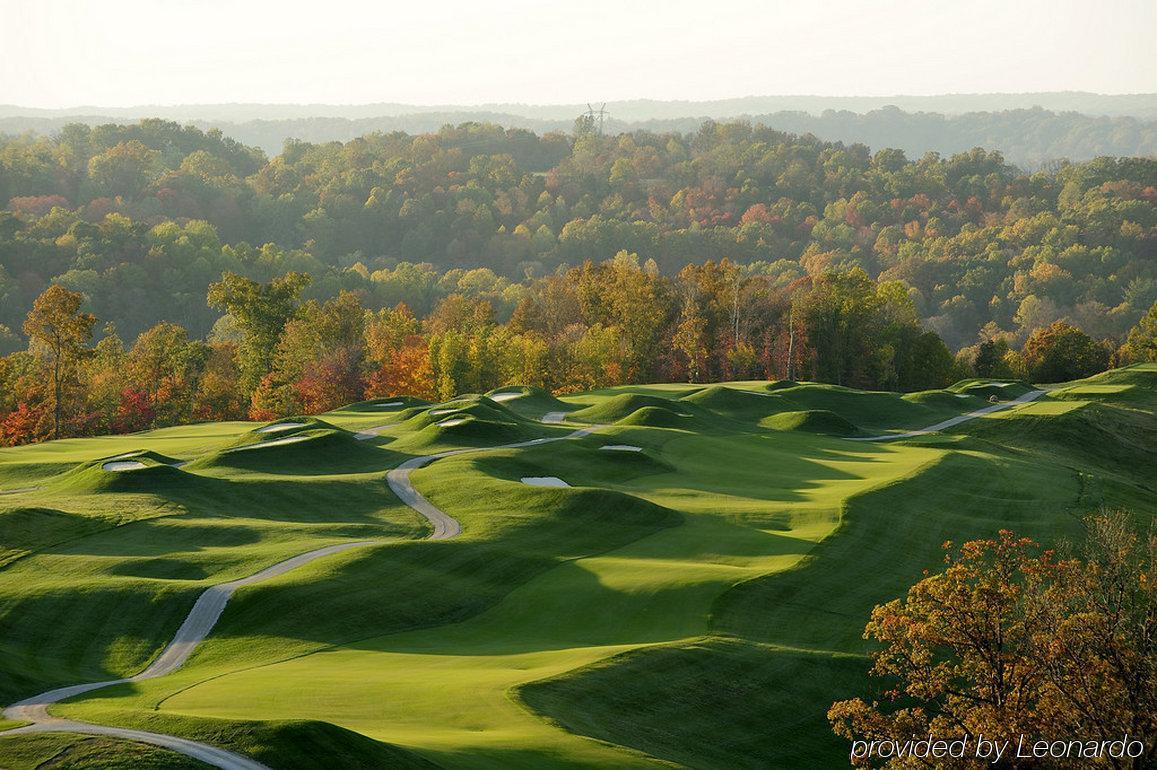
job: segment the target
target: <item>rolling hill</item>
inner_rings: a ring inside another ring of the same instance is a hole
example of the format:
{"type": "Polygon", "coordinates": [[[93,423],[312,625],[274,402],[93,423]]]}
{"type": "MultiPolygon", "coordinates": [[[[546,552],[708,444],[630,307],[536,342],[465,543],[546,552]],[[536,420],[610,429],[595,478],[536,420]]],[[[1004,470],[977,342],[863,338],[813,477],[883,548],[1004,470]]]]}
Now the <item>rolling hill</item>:
{"type": "Polygon", "coordinates": [[[861,631],[873,605],[896,596],[938,561],[942,542],[986,535],[1003,526],[1049,542],[1078,532],[1080,515],[1101,506],[1127,508],[1148,519],[1156,511],[1150,470],[1157,459],[1157,365],[1141,365],[1038,391],[1028,383],[964,382],[950,389],[903,395],[793,382],[626,386],[556,398],[531,388],[508,388],[438,404],[391,398],[269,424],[214,423],[0,450],[0,703],[34,702],[0,725],[1,767],[31,768],[55,757],[55,767],[199,767],[188,755],[110,735],[78,735],[111,726],[185,739],[269,768],[422,767],[837,767],[847,755],[824,718],[830,702],[865,690],[869,663],[861,631]],[[145,678],[207,588],[241,580],[181,667],[145,678]],[[116,680],[60,703],[34,697],[55,687],[116,680]],[[975,416],[925,435],[907,435],[966,414],[975,416]],[[317,559],[286,562],[323,548],[317,559]]]}

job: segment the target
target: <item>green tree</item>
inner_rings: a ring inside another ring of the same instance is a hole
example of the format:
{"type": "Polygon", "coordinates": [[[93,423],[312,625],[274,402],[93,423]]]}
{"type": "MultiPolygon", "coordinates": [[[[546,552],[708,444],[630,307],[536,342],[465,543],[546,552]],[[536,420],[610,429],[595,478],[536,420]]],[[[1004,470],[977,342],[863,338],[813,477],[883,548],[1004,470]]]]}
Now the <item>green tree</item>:
{"type": "Polygon", "coordinates": [[[244,392],[250,393],[254,391],[266,373],[270,371],[278,342],[288,320],[294,316],[301,293],[312,279],[304,273],[290,272],[267,283],[260,283],[233,273],[225,273],[220,281],[210,284],[207,299],[210,307],[223,309],[233,317],[242,333],[238,354],[241,373],[240,384],[244,392]]]}
{"type": "Polygon", "coordinates": [[[128,366],[134,380],[139,383],[155,416],[162,417],[164,422],[176,422],[192,415],[191,399],[200,373],[209,355],[208,346],[199,341],[192,341],[184,328],[174,323],[162,322],[139,334],[128,355],[128,366]]]}
{"type": "Polygon", "coordinates": [[[1007,340],[1002,337],[985,341],[978,346],[976,355],[973,365],[975,376],[984,378],[1009,378],[1015,376],[1005,359],[1010,350],[1007,340]]]}
{"type": "Polygon", "coordinates": [[[131,198],[139,197],[148,185],[160,173],[159,153],[149,148],[139,141],[131,140],[112,147],[100,154],[92,157],[88,163],[88,177],[98,194],[131,198]]]}
{"type": "Polygon", "coordinates": [[[881,319],[880,314],[884,301],[877,292],[876,285],[861,268],[855,268],[846,272],[827,272],[818,277],[800,304],[800,319],[814,353],[817,376],[821,381],[844,385],[875,386],[871,372],[874,360],[878,360],[876,341],[881,319]]]}

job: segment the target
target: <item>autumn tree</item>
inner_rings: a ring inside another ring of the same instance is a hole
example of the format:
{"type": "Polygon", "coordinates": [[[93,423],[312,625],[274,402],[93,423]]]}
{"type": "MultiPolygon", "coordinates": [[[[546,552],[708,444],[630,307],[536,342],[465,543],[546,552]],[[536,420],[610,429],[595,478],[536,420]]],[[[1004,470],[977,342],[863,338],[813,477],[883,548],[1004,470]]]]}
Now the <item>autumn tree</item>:
{"type": "Polygon", "coordinates": [[[1090,376],[1108,368],[1111,350],[1093,339],[1079,329],[1063,321],[1057,321],[1047,327],[1038,329],[1026,340],[1023,351],[1030,379],[1036,382],[1057,382],[1073,380],[1090,376]]]}
{"type": "Polygon", "coordinates": [[[182,326],[169,322],[161,322],[140,334],[128,354],[128,366],[132,378],[143,393],[154,416],[165,413],[167,422],[176,422],[191,417],[193,410],[192,398],[202,369],[209,354],[208,346],[202,342],[190,340],[188,333],[182,326]]]}
{"type": "Polygon", "coordinates": [[[628,381],[646,381],[662,344],[661,334],[678,309],[667,281],[659,275],[657,266],[651,261],[640,266],[637,254],[620,251],[612,259],[597,265],[587,262],[576,276],[580,303],[587,323],[617,328],[624,344],[624,375],[628,381]]]}
{"type": "Polygon", "coordinates": [[[373,398],[386,396],[407,395],[420,398],[432,398],[434,394],[433,372],[430,363],[428,342],[420,335],[421,325],[404,303],[393,308],[367,314],[365,322],[366,356],[370,371],[364,397],[373,398]]]}
{"type": "MultiPolygon", "coordinates": [[[[1157,539],[1152,531],[1138,536],[1131,517],[1123,513],[1102,513],[1087,520],[1088,539],[1082,551],[1064,558],[1030,540],[1004,530],[995,538],[967,542],[957,549],[946,543],[945,571],[925,576],[904,597],[874,608],[864,636],[879,643],[871,673],[884,679],[886,689],[877,700],[852,699],[835,703],[828,714],[836,733],[849,740],[903,740],[928,735],[950,740],[985,738],[1016,741],[1021,734],[1033,739],[1119,740],[1124,733],[1144,743],[1144,756],[1116,767],[1152,767],[1157,736],[1157,585],[1153,573],[1157,539]]],[[[854,757],[855,766],[895,768],[936,767],[987,768],[987,760],[931,761],[854,757]]]]}
{"type": "Polygon", "coordinates": [[[310,276],[296,272],[290,272],[267,283],[260,283],[233,273],[225,273],[219,281],[210,284],[207,299],[210,307],[223,309],[234,318],[242,336],[238,349],[241,388],[247,393],[252,392],[271,368],[278,341],[286,324],[296,311],[300,294],[310,282],[310,276]]]}
{"type": "Polygon", "coordinates": [[[1122,364],[1153,362],[1157,361],[1157,302],[1154,302],[1135,327],[1131,329],[1124,344],[1121,348],[1118,356],[1122,364]]]}
{"type": "Polygon", "coordinates": [[[695,297],[689,295],[684,301],[678,324],[673,335],[672,344],[675,350],[683,356],[688,382],[701,382],[706,373],[707,357],[709,350],[707,335],[707,321],[700,309],[695,297]]]}
{"type": "Polygon", "coordinates": [[[24,333],[29,337],[32,348],[47,364],[50,384],[53,421],[52,436],[57,439],[60,435],[65,387],[72,377],[90,339],[97,318],[91,314],[80,310],[84,297],[55,283],[45,290],[36,300],[23,325],[24,333]]]}

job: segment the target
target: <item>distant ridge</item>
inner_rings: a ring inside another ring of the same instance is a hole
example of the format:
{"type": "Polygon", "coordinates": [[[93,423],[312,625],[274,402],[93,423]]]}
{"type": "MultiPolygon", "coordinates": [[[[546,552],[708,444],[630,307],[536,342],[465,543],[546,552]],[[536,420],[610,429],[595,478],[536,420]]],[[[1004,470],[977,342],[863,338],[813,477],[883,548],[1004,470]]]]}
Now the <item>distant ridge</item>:
{"type": "MultiPolygon", "coordinates": [[[[611,134],[647,131],[658,133],[693,133],[709,120],[743,120],[789,133],[814,135],[822,140],[865,144],[874,151],[885,147],[902,149],[912,159],[932,150],[946,156],[978,147],[1000,151],[1006,160],[1030,171],[1061,159],[1080,161],[1102,156],[1157,156],[1157,118],[1094,115],[1074,111],[1058,112],[1037,107],[960,113],[912,112],[890,105],[865,112],[828,109],[817,115],[804,110],[726,115],[722,112],[631,120],[629,110],[614,107],[604,129],[611,134]]],[[[534,108],[559,112],[560,117],[536,117],[510,112],[482,111],[481,107],[362,117],[320,116],[243,118],[259,108],[272,113],[311,109],[284,105],[225,105],[213,107],[128,108],[121,114],[53,114],[5,116],[5,110],[20,109],[0,107],[0,134],[54,134],[70,123],[100,124],[137,122],[142,116],[126,114],[133,109],[156,109],[149,116],[192,125],[203,130],[215,129],[246,145],[261,148],[269,157],[279,154],[289,138],[312,143],[343,142],[372,133],[404,132],[410,134],[432,133],[447,125],[477,122],[540,133],[572,131],[575,118],[586,106],[534,108]],[[175,114],[184,109],[209,114],[213,109],[232,110],[229,118],[211,118],[175,114]]],[[[665,109],[677,104],[688,110],[702,108],[705,103],[661,103],[665,109]]],[[[373,109],[373,104],[356,110],[373,109]]]]}
{"type": "MultiPolygon", "coordinates": [[[[612,116],[625,122],[694,117],[724,118],[787,111],[799,111],[817,115],[827,110],[864,113],[891,105],[910,112],[938,112],[946,115],[1038,107],[1057,112],[1075,112],[1095,116],[1129,116],[1145,119],[1157,118],[1157,93],[1127,94],[1102,94],[1074,91],[1059,92],[865,96],[767,95],[701,101],[638,99],[607,103],[612,116]]],[[[0,117],[38,117],[45,118],[106,116],[121,119],[159,117],[175,120],[237,121],[294,119],[321,117],[352,119],[432,113],[475,113],[506,114],[542,120],[570,120],[587,108],[586,104],[537,104],[509,103],[420,105],[386,102],[354,105],[326,104],[263,104],[259,103],[148,105],[125,107],[82,106],[54,109],[0,105],[0,117]]]]}

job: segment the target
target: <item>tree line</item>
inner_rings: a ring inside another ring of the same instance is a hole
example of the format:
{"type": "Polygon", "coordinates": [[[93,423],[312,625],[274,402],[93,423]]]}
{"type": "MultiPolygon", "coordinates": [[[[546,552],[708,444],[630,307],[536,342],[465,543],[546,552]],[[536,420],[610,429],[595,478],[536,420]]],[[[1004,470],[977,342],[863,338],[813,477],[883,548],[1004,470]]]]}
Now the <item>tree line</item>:
{"type": "Polygon", "coordinates": [[[113,323],[88,312],[83,294],[53,283],[36,298],[21,327],[29,341],[27,347],[0,358],[0,445],[14,445],[58,437],[133,431],[200,420],[263,419],[326,411],[359,400],[404,395],[436,400],[518,383],[564,393],[630,383],[683,380],[697,382],[753,378],[814,380],[862,388],[909,390],[933,389],[970,376],[1066,380],[1090,375],[1115,364],[1157,360],[1157,303],[1119,346],[1094,339],[1063,320],[1037,330],[1018,348],[1009,335],[992,337],[953,355],[940,336],[922,326],[910,288],[898,281],[875,281],[859,267],[801,277],[785,286],[776,274],[726,260],[687,265],[674,277],[665,277],[654,262],[623,251],[611,259],[559,271],[521,286],[512,310],[500,320],[495,299],[456,292],[444,297],[422,318],[403,302],[387,308],[369,309],[360,293],[344,290],[325,300],[303,298],[312,278],[304,272],[288,272],[265,283],[228,271],[210,285],[202,302],[223,315],[204,338],[172,321],[158,322],[126,343],[113,323]]]}
{"type": "Polygon", "coordinates": [[[86,308],[132,337],[162,321],[177,322],[198,338],[207,335],[220,314],[202,301],[210,284],[227,271],[264,283],[291,271],[312,276],[303,296],[323,302],[349,290],[375,311],[404,302],[421,316],[452,293],[489,297],[499,315],[511,312],[531,278],[547,277],[590,260],[598,264],[625,249],[672,277],[687,265],[727,259],[767,274],[780,285],[859,268],[873,280],[904,282],[921,322],[954,350],[1009,333],[1018,348],[1033,331],[1062,320],[1098,339],[1121,341],[1157,297],[1157,268],[1152,258],[1157,161],[1150,158],[1104,158],[1023,174],[997,153],[977,149],[944,158],[932,153],[912,160],[899,150],[829,142],[742,122],[706,123],[692,133],[636,131],[603,137],[589,126],[544,135],[472,122],[426,134],[378,133],[341,143],[290,142],[273,158],[219,134],[156,119],[132,125],[68,125],[53,137],[0,137],[0,320],[0,353],[22,347],[22,321],[37,296],[53,283],[84,294],[86,308]]]}
{"type": "MultiPolygon", "coordinates": [[[[813,134],[821,139],[899,148],[916,158],[931,150],[947,155],[980,146],[999,149],[1008,161],[1031,171],[1061,158],[1080,161],[1100,156],[1151,156],[1157,153],[1157,123],[1153,120],[1151,100],[1140,95],[1136,103],[1056,98],[1040,94],[999,99],[968,99],[953,105],[949,99],[916,100],[893,99],[755,99],[700,105],[613,105],[606,127],[610,132],[695,133],[706,122],[705,114],[748,115],[751,122],[798,134],[813,134]]],[[[179,107],[162,112],[182,114],[201,130],[218,129],[234,139],[276,155],[290,137],[313,143],[344,142],[374,132],[426,133],[466,122],[485,122],[542,134],[570,130],[573,115],[587,109],[577,104],[519,114],[513,105],[461,110],[404,110],[396,114],[373,115],[361,108],[349,116],[283,115],[258,117],[261,107],[204,111],[179,107]]],[[[30,132],[48,135],[75,121],[95,125],[117,121],[113,116],[57,117],[6,115],[0,107],[0,133],[19,134],[30,132]]]]}

